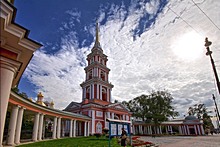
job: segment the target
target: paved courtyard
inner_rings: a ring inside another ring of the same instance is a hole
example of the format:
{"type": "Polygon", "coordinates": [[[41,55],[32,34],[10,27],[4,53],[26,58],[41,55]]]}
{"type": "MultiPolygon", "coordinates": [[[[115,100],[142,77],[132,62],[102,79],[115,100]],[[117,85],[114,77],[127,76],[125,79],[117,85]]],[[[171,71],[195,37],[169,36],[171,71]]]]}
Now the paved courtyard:
{"type": "Polygon", "coordinates": [[[149,141],[153,143],[154,143],[160,147],[220,147],[220,134],[215,135],[201,136],[179,136],[161,137],[154,137],[156,138],[148,137],[141,137],[140,139],[145,141],[149,141]]]}

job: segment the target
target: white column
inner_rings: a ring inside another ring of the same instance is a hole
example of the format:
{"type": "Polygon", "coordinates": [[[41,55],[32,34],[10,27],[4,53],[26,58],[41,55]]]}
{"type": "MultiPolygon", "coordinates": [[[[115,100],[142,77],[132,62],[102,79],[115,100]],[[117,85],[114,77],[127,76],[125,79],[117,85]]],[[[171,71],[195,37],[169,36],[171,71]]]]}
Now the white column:
{"type": "Polygon", "coordinates": [[[86,88],[85,86],[83,93],[84,91],[84,97],[82,98],[86,98],[86,88]]]}
{"type": "Polygon", "coordinates": [[[109,103],[109,89],[108,87],[106,91],[107,95],[107,100],[109,103]]]}
{"type": "Polygon", "coordinates": [[[0,90],[0,119],[1,117],[0,122],[1,129],[0,134],[0,146],[2,145],[3,135],[5,123],[6,114],[8,105],[8,102],[12,85],[12,82],[16,72],[19,67],[21,63],[19,63],[17,62],[4,57],[0,56],[0,85],[1,83],[0,90]]]}
{"type": "Polygon", "coordinates": [[[86,123],[88,124],[87,129],[88,127],[87,131],[88,129],[87,133],[87,136],[89,136],[90,132],[90,122],[86,123]]]}
{"type": "Polygon", "coordinates": [[[56,133],[57,129],[57,117],[54,117],[53,128],[53,133],[52,138],[55,139],[56,137],[56,135],[57,131],[56,133]]]}
{"type": "Polygon", "coordinates": [[[92,99],[94,99],[94,84],[92,84],[92,99]]]}
{"type": "Polygon", "coordinates": [[[24,109],[25,108],[21,107],[18,112],[17,121],[17,123],[15,135],[15,143],[18,144],[20,143],[20,139],[21,131],[23,116],[24,109]]]}
{"type": "Polygon", "coordinates": [[[170,126],[171,134],[173,134],[172,126],[170,126]]]}
{"type": "Polygon", "coordinates": [[[107,112],[107,118],[110,118],[110,112],[107,112]]]}
{"type": "Polygon", "coordinates": [[[197,126],[198,134],[199,135],[201,135],[200,129],[199,125],[195,125],[197,126]]]}
{"type": "Polygon", "coordinates": [[[112,111],[112,119],[114,119],[114,113],[112,111]]]}
{"type": "Polygon", "coordinates": [[[85,97],[84,92],[84,88],[82,88],[82,101],[83,101],[85,97]]]}
{"type": "Polygon", "coordinates": [[[195,124],[194,126],[195,134],[198,135],[197,130],[197,128],[195,124]]]}
{"type": "Polygon", "coordinates": [[[190,135],[189,126],[188,125],[186,126],[187,130],[187,134],[190,135]]]}
{"type": "Polygon", "coordinates": [[[84,125],[84,136],[87,136],[87,122],[85,120],[84,125]]]}
{"type": "Polygon", "coordinates": [[[152,127],[150,125],[150,134],[152,134],[152,127]]]}
{"type": "Polygon", "coordinates": [[[73,120],[71,118],[70,123],[70,130],[69,137],[73,137],[72,136],[73,132],[72,134],[73,128],[73,120]]]}
{"type": "Polygon", "coordinates": [[[102,100],[102,85],[100,85],[100,100],[102,100]]]}
{"type": "Polygon", "coordinates": [[[204,133],[204,129],[202,125],[199,125],[201,129],[202,133],[202,135],[206,134],[204,133]]]}
{"type": "Polygon", "coordinates": [[[99,84],[97,84],[97,99],[101,99],[99,97],[99,84]]]}
{"type": "Polygon", "coordinates": [[[59,116],[58,120],[57,129],[57,138],[60,138],[61,130],[61,118],[59,116]]]}
{"type": "Polygon", "coordinates": [[[162,134],[162,131],[161,126],[159,126],[160,134],[162,134]]]}
{"type": "Polygon", "coordinates": [[[17,120],[18,110],[19,107],[17,106],[13,106],[10,118],[9,127],[8,133],[8,137],[7,144],[10,145],[14,145],[14,142],[15,132],[17,120]]]}
{"type": "Polygon", "coordinates": [[[42,139],[42,133],[44,120],[44,114],[40,114],[39,128],[38,135],[38,140],[41,141],[42,139]]]}
{"type": "Polygon", "coordinates": [[[182,126],[183,130],[183,134],[186,135],[187,135],[186,129],[185,126],[186,125],[182,126]]]}
{"type": "Polygon", "coordinates": [[[179,132],[179,134],[182,134],[182,131],[181,126],[178,126],[179,132]]]}
{"type": "Polygon", "coordinates": [[[110,88],[109,99],[110,97],[109,101],[110,103],[112,99],[111,90],[110,88]]]}
{"type": "Polygon", "coordinates": [[[34,125],[33,130],[32,139],[33,141],[37,141],[38,130],[39,122],[39,113],[37,113],[35,114],[34,125]]]}
{"type": "Polygon", "coordinates": [[[73,123],[73,137],[76,137],[76,120],[74,120],[73,123]]]}
{"type": "Polygon", "coordinates": [[[96,133],[95,132],[95,110],[92,110],[92,134],[96,133]]]}

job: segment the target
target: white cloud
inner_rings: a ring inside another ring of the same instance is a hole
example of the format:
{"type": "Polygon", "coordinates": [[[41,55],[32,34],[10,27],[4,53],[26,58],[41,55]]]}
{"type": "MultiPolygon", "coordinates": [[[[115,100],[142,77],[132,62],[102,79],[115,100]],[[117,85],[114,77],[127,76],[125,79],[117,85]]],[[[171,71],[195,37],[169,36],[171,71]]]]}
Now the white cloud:
{"type": "MultiPolygon", "coordinates": [[[[153,90],[162,90],[166,89],[170,91],[174,98],[175,106],[182,115],[186,114],[186,109],[194,104],[199,102],[206,103],[211,108],[210,100],[212,95],[215,91],[213,80],[213,74],[209,59],[209,57],[205,56],[205,52],[193,60],[183,60],[178,57],[172,49],[172,45],[176,42],[178,38],[187,34],[185,33],[198,31],[202,37],[208,36],[213,43],[211,49],[215,52],[220,46],[219,37],[220,39],[220,33],[200,11],[199,9],[190,2],[172,0],[168,6],[192,26],[192,28],[167,8],[159,15],[154,25],[135,39],[133,39],[133,31],[138,25],[139,20],[143,15],[142,11],[146,11],[152,15],[156,14],[158,7],[158,1],[152,1],[147,4],[143,4],[144,9],[136,10],[134,2],[129,9],[129,13],[123,8],[114,5],[110,8],[114,15],[107,19],[108,20],[104,25],[100,26],[100,42],[105,54],[108,55],[108,66],[111,70],[109,80],[114,86],[112,93],[114,99],[121,100],[129,100],[142,94],[147,94],[153,90]],[[127,12],[129,15],[124,19],[127,12]]],[[[26,72],[30,81],[39,86],[39,90],[43,91],[45,98],[49,98],[54,99],[56,107],[62,109],[72,101],[81,101],[82,92],[79,84],[85,80],[84,64],[87,55],[90,51],[92,47],[84,48],[79,49],[76,38],[74,38],[74,32],[69,36],[65,37],[62,41],[61,51],[53,56],[40,51],[36,52],[34,57],[26,72]]],[[[215,22],[220,27],[220,5],[218,1],[203,1],[199,5],[215,22]]],[[[100,12],[99,20],[102,21],[106,15],[100,12]]],[[[219,59],[219,54],[215,53],[214,58],[219,59]]],[[[90,32],[94,32],[94,28],[91,28],[90,32]]],[[[90,30],[90,28],[86,26],[86,30],[90,30]]],[[[193,40],[190,42],[193,47],[193,40]]],[[[201,48],[205,51],[205,46],[201,48]]],[[[201,45],[205,44],[202,40],[201,45]]]]}

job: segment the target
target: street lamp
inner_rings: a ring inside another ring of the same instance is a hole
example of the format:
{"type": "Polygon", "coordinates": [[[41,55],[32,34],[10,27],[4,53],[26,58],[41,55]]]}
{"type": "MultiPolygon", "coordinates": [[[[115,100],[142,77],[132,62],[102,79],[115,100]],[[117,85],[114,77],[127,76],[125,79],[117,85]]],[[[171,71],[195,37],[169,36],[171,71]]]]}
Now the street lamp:
{"type": "Polygon", "coordinates": [[[215,104],[216,109],[215,110],[218,117],[218,119],[216,120],[220,120],[220,117],[217,105],[215,96],[213,95],[215,94],[212,94],[213,98],[213,100],[215,104]]]}
{"type": "Polygon", "coordinates": [[[212,50],[211,52],[209,47],[212,43],[211,40],[210,42],[206,36],[205,41],[205,45],[203,46],[205,46],[207,50],[206,55],[209,56],[210,56],[210,58],[211,62],[215,77],[218,90],[218,91],[220,95],[220,84],[218,76],[217,71],[215,67],[214,61],[212,57],[212,50]]]}

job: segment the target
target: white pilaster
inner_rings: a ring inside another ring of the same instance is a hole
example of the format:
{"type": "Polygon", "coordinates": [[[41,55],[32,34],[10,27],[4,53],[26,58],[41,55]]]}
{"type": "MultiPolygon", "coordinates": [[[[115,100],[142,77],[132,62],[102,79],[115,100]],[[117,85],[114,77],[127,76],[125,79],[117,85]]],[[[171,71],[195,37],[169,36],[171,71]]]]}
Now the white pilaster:
{"type": "Polygon", "coordinates": [[[39,113],[37,113],[35,114],[34,125],[33,130],[32,139],[33,141],[37,141],[38,130],[39,122],[39,113]]]}
{"type": "Polygon", "coordinates": [[[17,123],[15,135],[15,143],[18,144],[20,143],[20,139],[21,131],[23,116],[24,108],[22,107],[18,110],[17,123]]]}
{"type": "Polygon", "coordinates": [[[9,127],[8,133],[8,137],[7,144],[10,145],[14,145],[14,143],[15,139],[14,141],[15,133],[16,125],[17,121],[18,109],[20,107],[16,106],[13,106],[10,118],[9,127]]]}
{"type": "Polygon", "coordinates": [[[0,86],[0,115],[0,127],[1,125],[0,134],[0,146],[2,145],[3,135],[5,123],[6,114],[7,110],[9,97],[12,86],[13,79],[17,70],[19,67],[21,63],[19,63],[17,62],[4,57],[0,56],[0,86]]]}
{"type": "Polygon", "coordinates": [[[92,110],[92,134],[96,133],[95,132],[95,110],[92,110]]]}
{"type": "Polygon", "coordinates": [[[71,118],[70,123],[69,125],[71,126],[69,127],[70,129],[69,133],[70,131],[69,136],[70,137],[72,137],[73,132],[72,134],[73,128],[73,120],[71,118]]]}
{"type": "Polygon", "coordinates": [[[39,128],[38,135],[38,140],[41,141],[42,139],[42,133],[44,120],[44,114],[40,114],[39,128]]]}
{"type": "Polygon", "coordinates": [[[54,117],[53,127],[53,131],[52,138],[55,139],[56,138],[57,124],[57,117],[54,117]]]}

